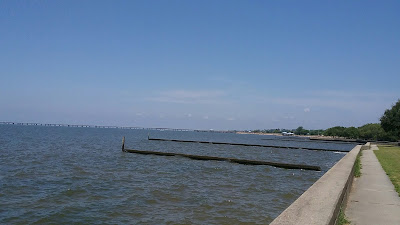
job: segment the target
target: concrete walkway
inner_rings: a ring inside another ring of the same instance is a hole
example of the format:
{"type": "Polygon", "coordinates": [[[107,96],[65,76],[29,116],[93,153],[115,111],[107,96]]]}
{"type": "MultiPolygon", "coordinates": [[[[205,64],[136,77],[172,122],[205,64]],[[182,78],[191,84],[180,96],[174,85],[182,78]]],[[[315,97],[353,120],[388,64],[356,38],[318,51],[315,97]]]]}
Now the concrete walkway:
{"type": "Polygon", "coordinates": [[[400,198],[393,185],[384,171],[374,153],[373,150],[378,149],[376,145],[371,145],[371,149],[362,151],[361,163],[362,165],[362,176],[354,180],[353,185],[349,196],[346,209],[345,214],[351,222],[351,224],[360,225],[391,225],[400,224],[400,198]]]}

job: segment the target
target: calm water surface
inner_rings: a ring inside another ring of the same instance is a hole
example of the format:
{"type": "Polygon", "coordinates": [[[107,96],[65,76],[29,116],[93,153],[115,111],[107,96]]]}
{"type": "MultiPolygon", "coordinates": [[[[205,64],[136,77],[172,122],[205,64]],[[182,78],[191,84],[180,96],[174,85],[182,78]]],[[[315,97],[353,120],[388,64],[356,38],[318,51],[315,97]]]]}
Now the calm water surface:
{"type": "Polygon", "coordinates": [[[97,224],[268,224],[339,160],[345,155],[339,153],[268,148],[168,142],[148,141],[147,136],[149,132],[151,137],[175,139],[244,143],[349,150],[353,148],[353,144],[346,145],[330,143],[301,142],[278,140],[262,140],[266,136],[212,133],[86,128],[51,127],[8,125],[0,125],[0,224],[72,224],[76,223],[97,224]],[[316,165],[322,168],[322,172],[283,169],[267,166],[253,166],[214,161],[199,161],[178,157],[165,157],[124,153],[120,149],[122,136],[126,137],[126,147],[132,149],[177,152],[205,155],[316,165]]]}

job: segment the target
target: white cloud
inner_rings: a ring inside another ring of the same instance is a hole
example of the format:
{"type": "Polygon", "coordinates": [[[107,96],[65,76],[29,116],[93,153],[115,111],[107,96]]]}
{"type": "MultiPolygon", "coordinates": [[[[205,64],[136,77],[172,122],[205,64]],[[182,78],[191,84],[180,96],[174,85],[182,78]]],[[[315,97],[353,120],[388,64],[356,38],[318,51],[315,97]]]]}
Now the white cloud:
{"type": "Polygon", "coordinates": [[[227,95],[227,93],[223,91],[219,90],[202,90],[198,91],[184,90],[174,90],[168,91],[158,93],[158,95],[154,97],[145,98],[150,101],[163,102],[171,103],[194,104],[217,104],[228,103],[225,101],[221,98],[227,95]]]}
{"type": "Polygon", "coordinates": [[[162,93],[164,96],[176,98],[198,98],[211,97],[215,97],[224,95],[226,94],[222,91],[215,90],[213,91],[207,90],[197,91],[179,90],[172,90],[174,91],[170,91],[162,92],[162,93]]]}
{"type": "Polygon", "coordinates": [[[305,113],[310,112],[310,108],[304,108],[304,112],[307,112],[305,113]]]}
{"type": "Polygon", "coordinates": [[[282,118],[289,120],[293,120],[296,118],[293,116],[285,116],[282,118]]]}
{"type": "Polygon", "coordinates": [[[203,119],[208,119],[210,118],[206,115],[207,116],[203,116],[203,119]]]}
{"type": "Polygon", "coordinates": [[[232,121],[237,120],[235,118],[231,117],[227,118],[228,121],[232,121]]]}
{"type": "Polygon", "coordinates": [[[314,92],[314,94],[308,95],[288,97],[254,97],[258,103],[265,104],[273,104],[288,105],[304,107],[305,112],[312,107],[325,107],[341,109],[348,110],[367,109],[372,108],[386,108],[384,107],[398,98],[394,95],[387,93],[381,93],[359,92],[359,93],[332,91],[327,91],[325,92],[314,92]]]}
{"type": "Polygon", "coordinates": [[[333,90],[324,90],[320,91],[313,91],[309,92],[311,95],[321,97],[342,98],[390,98],[396,96],[396,94],[394,93],[382,92],[366,91],[353,91],[333,90]]]}

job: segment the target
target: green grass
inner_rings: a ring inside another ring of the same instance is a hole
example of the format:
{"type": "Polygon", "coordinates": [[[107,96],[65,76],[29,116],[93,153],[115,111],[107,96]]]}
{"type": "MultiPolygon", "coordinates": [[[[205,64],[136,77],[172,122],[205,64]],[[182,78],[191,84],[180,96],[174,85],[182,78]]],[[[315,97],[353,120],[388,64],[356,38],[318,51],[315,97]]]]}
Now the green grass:
{"type": "Polygon", "coordinates": [[[400,197],[400,147],[396,146],[380,145],[378,146],[379,150],[375,151],[374,152],[387,175],[388,175],[394,186],[396,191],[398,192],[400,197]]]}
{"type": "Polygon", "coordinates": [[[337,221],[336,220],[336,225],[345,225],[350,224],[350,221],[348,221],[341,207],[340,209],[337,221]]]}
{"type": "Polygon", "coordinates": [[[358,155],[356,159],[355,164],[354,176],[356,177],[360,177],[361,175],[361,167],[362,169],[361,161],[360,157],[362,156],[362,150],[359,155],[358,155]]]}

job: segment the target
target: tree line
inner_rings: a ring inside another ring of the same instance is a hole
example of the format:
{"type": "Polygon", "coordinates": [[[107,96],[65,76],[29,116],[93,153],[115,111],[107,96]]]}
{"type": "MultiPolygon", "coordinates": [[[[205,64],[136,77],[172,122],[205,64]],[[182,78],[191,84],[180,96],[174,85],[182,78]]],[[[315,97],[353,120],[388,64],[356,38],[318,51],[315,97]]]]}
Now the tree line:
{"type": "Polygon", "coordinates": [[[398,100],[396,104],[392,105],[391,109],[386,109],[384,113],[380,119],[380,123],[369,123],[357,128],[353,127],[342,127],[338,126],[330,128],[324,131],[324,135],[331,136],[350,138],[357,139],[374,140],[383,141],[396,141],[400,139],[400,100],[398,100]]]}
{"type": "Polygon", "coordinates": [[[292,132],[298,135],[322,135],[325,130],[321,129],[313,130],[309,130],[305,129],[301,126],[296,129],[278,129],[280,128],[274,129],[269,129],[259,130],[261,129],[256,130],[252,130],[252,132],[257,133],[274,133],[279,134],[283,132],[292,132]]]}
{"type": "Polygon", "coordinates": [[[327,129],[323,134],[326,136],[341,137],[355,139],[373,140],[380,141],[397,141],[398,137],[397,137],[393,134],[390,132],[386,132],[379,123],[369,123],[357,128],[355,127],[345,127],[337,126],[327,129]]]}
{"type": "Polygon", "coordinates": [[[347,127],[337,126],[329,128],[325,130],[321,129],[315,130],[309,130],[305,129],[301,126],[296,129],[288,130],[290,129],[273,129],[257,130],[253,130],[253,132],[262,133],[273,133],[292,132],[297,135],[320,135],[346,138],[355,139],[374,140],[379,141],[396,141],[400,139],[400,100],[398,100],[396,104],[392,106],[392,108],[386,110],[380,119],[380,123],[372,123],[366,124],[360,127],[347,127]]]}

